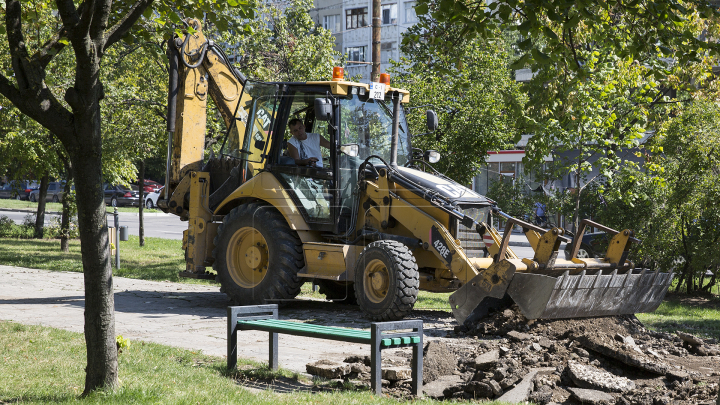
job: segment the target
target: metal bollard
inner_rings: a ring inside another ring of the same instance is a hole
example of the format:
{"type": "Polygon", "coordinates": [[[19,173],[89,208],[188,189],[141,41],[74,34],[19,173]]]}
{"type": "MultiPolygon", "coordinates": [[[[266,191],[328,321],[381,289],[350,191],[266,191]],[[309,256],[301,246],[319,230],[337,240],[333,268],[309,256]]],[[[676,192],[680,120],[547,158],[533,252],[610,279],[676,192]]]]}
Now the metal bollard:
{"type": "Polygon", "coordinates": [[[119,215],[116,207],[115,206],[113,216],[114,214],[114,222],[116,235],[115,239],[118,243],[116,244],[116,248],[115,265],[116,269],[120,269],[120,257],[119,240],[120,242],[119,233],[119,215]]]}

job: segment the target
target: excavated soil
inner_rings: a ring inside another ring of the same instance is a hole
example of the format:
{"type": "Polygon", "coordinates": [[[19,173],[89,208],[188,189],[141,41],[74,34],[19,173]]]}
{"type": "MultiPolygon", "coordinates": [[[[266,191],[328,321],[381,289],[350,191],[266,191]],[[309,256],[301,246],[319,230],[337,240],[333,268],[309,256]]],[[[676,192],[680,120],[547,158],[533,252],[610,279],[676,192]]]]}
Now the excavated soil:
{"type": "MultiPolygon", "coordinates": [[[[472,400],[489,399],[517,402],[526,400],[541,404],[577,404],[581,403],[635,405],[699,404],[714,405],[718,396],[718,383],[720,379],[720,352],[715,339],[701,339],[684,333],[672,334],[647,330],[635,316],[599,317],[595,318],[533,321],[525,319],[516,307],[493,314],[469,327],[456,327],[450,338],[430,341],[425,350],[425,386],[434,388],[425,394],[440,399],[472,400]]],[[[410,380],[384,381],[384,391],[396,397],[409,397],[410,380]]],[[[357,385],[366,387],[368,375],[354,373],[343,378],[355,380],[357,385]]],[[[396,360],[382,367],[403,365],[396,360]]],[[[394,357],[402,359],[402,352],[398,351],[394,357]]],[[[404,365],[409,368],[409,357],[404,365]]],[[[357,359],[346,359],[350,364],[357,359]]]]}

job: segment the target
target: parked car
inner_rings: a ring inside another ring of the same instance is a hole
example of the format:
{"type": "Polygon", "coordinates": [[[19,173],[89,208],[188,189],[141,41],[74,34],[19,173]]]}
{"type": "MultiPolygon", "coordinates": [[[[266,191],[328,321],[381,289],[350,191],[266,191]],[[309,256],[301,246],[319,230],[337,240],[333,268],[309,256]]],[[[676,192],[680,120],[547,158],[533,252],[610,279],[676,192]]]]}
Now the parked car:
{"type": "Polygon", "coordinates": [[[38,187],[37,183],[34,181],[24,180],[22,181],[10,181],[4,184],[0,185],[0,198],[10,198],[18,200],[27,200],[29,195],[32,191],[38,187]]]}
{"type": "MultiPolygon", "coordinates": [[[[608,235],[604,232],[586,233],[583,236],[577,256],[579,258],[603,258],[607,249],[609,240],[608,239],[608,235]]],[[[570,249],[572,245],[572,240],[566,244],[565,251],[566,259],[570,260],[570,249]]]]}
{"type": "Polygon", "coordinates": [[[145,204],[146,208],[151,209],[157,207],[157,203],[161,190],[165,187],[162,187],[156,191],[150,193],[146,195],[145,204]]]}
{"type": "Polygon", "coordinates": [[[145,179],[144,182],[144,190],[146,194],[152,193],[157,191],[163,187],[163,185],[155,181],[147,179],[145,179]]]}
{"type": "Polygon", "coordinates": [[[104,188],[104,197],[105,203],[113,207],[124,206],[139,206],[139,189],[135,184],[129,187],[122,185],[114,185],[105,183],[104,188]]]}
{"type": "MultiPolygon", "coordinates": [[[[46,202],[61,202],[63,197],[65,182],[49,182],[46,197],[46,202]]],[[[32,191],[29,196],[29,200],[32,202],[38,202],[39,200],[40,189],[38,188],[32,191]]],[[[72,185],[70,189],[74,190],[74,185],[72,185]]]]}

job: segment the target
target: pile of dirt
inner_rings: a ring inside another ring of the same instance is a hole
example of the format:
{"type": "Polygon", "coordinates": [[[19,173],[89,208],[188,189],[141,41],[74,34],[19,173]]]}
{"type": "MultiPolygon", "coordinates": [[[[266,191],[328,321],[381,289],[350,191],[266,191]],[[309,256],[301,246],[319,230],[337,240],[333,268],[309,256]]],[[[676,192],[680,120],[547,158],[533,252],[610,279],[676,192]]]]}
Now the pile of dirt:
{"type": "MultiPolygon", "coordinates": [[[[720,373],[720,351],[714,339],[705,340],[680,332],[674,335],[647,330],[635,316],[624,316],[555,320],[526,320],[515,306],[483,319],[470,327],[457,327],[452,339],[433,341],[426,346],[424,374],[425,394],[438,399],[493,399],[514,403],[522,402],[572,404],[578,403],[636,405],[697,404],[712,405],[716,403],[720,373]]],[[[410,381],[401,379],[394,381],[384,381],[384,392],[397,397],[409,397],[410,381]]],[[[398,351],[395,361],[382,367],[409,367],[409,358],[402,364],[396,360],[403,355],[398,351]]],[[[368,374],[360,373],[351,376],[364,380],[368,374]]]]}
{"type": "Polygon", "coordinates": [[[528,387],[528,399],[536,403],[575,403],[579,402],[656,405],[673,403],[678,404],[714,404],[718,395],[718,377],[720,373],[720,351],[715,340],[704,341],[688,334],[680,333],[675,335],[647,330],[634,315],[624,316],[553,320],[527,320],[516,307],[495,313],[471,326],[458,328],[457,333],[481,338],[474,360],[465,355],[459,355],[458,370],[468,376],[473,373],[462,390],[452,389],[444,393],[446,397],[465,398],[478,398],[477,385],[491,386],[497,382],[503,392],[480,390],[485,398],[499,398],[512,391],[532,372],[537,371],[528,387]],[[487,361],[495,357],[494,352],[498,353],[496,361],[487,361]]]}

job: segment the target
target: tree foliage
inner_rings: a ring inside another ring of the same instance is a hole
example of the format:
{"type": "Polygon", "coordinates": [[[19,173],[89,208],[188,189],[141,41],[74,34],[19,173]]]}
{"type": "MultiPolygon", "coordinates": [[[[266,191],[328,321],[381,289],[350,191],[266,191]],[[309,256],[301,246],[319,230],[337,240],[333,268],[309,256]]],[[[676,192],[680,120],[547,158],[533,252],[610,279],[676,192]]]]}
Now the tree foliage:
{"type": "MultiPolygon", "coordinates": [[[[517,124],[518,111],[524,98],[507,70],[508,56],[502,43],[485,43],[476,40],[463,42],[450,54],[432,54],[427,39],[403,44],[402,51],[406,56],[401,63],[395,63],[391,71],[394,75],[393,86],[410,89],[410,109],[407,115],[411,133],[414,137],[412,143],[415,148],[440,150],[442,158],[436,165],[437,169],[459,182],[467,184],[484,164],[488,151],[503,149],[512,144],[519,134],[517,124]],[[435,133],[427,134],[424,111],[431,108],[438,113],[439,127],[435,133]],[[449,73],[452,66],[456,69],[449,73]]],[[[410,28],[406,34],[409,38],[420,34],[422,24],[410,28]]],[[[433,24],[422,17],[429,24],[433,24]]]]}
{"type": "Polygon", "coordinates": [[[720,251],[716,248],[720,242],[720,185],[717,181],[720,170],[720,139],[717,135],[720,130],[720,106],[717,101],[704,99],[698,101],[661,126],[654,141],[659,154],[646,157],[657,165],[655,170],[642,171],[626,168],[619,173],[614,188],[604,191],[609,206],[600,212],[601,219],[616,227],[634,228],[643,242],[638,248],[635,258],[642,258],[651,266],[674,270],[679,273],[680,281],[677,288],[689,291],[708,291],[716,276],[709,282],[702,282],[705,273],[709,268],[716,273],[720,266],[720,251]]]}
{"type": "Polygon", "coordinates": [[[269,1],[260,1],[257,11],[258,18],[247,22],[249,30],[226,32],[220,31],[216,33],[222,41],[232,45],[236,54],[243,57],[238,64],[239,69],[247,76],[262,81],[312,81],[329,80],[332,75],[332,68],[342,61],[343,55],[333,49],[334,39],[330,31],[316,24],[308,13],[313,6],[312,0],[292,0],[282,6],[269,1]]]}
{"type": "Polygon", "coordinates": [[[703,30],[714,32],[719,11],[709,2],[680,2],[669,0],[657,0],[641,2],[632,0],[510,0],[488,1],[462,0],[419,0],[416,10],[417,14],[429,14],[434,20],[456,27],[455,31],[440,30],[440,26],[428,26],[427,36],[432,37],[432,47],[439,51],[448,51],[467,38],[495,39],[498,29],[514,31],[523,39],[517,44],[522,54],[513,67],[531,66],[536,71],[545,66],[555,65],[582,75],[589,56],[578,54],[579,49],[594,51],[604,50],[623,59],[637,60],[643,64],[656,66],[660,76],[665,68],[659,61],[661,57],[675,60],[682,65],[702,61],[709,54],[717,54],[720,49],[717,43],[706,40],[703,30]]]}

